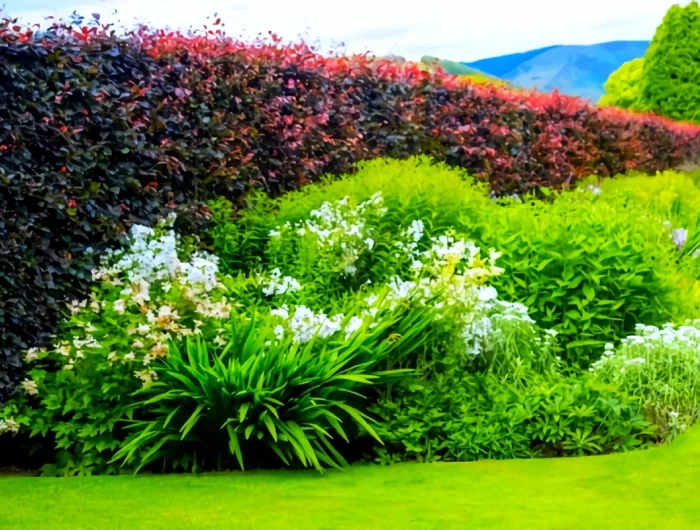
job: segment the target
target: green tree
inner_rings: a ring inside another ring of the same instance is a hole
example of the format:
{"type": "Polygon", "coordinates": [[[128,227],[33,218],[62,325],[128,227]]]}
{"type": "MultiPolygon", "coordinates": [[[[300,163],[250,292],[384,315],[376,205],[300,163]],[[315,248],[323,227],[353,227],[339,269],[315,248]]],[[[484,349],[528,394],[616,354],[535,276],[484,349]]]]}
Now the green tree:
{"type": "Polygon", "coordinates": [[[693,121],[700,123],[700,7],[696,0],[684,7],[677,5],[670,8],[658,29],[644,58],[640,103],[642,108],[679,120],[693,121]]]}
{"type": "Polygon", "coordinates": [[[598,102],[598,106],[613,106],[633,110],[639,110],[639,101],[643,76],[644,58],[638,58],[631,61],[624,63],[619,69],[612,73],[604,85],[605,93],[598,102]]]}

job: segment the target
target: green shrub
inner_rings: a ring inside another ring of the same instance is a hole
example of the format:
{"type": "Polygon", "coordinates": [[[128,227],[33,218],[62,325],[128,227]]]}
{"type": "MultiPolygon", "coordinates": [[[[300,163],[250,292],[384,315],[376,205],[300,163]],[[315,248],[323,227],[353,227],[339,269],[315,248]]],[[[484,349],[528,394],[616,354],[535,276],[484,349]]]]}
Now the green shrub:
{"type": "Polygon", "coordinates": [[[373,407],[372,412],[383,419],[376,430],[386,446],[377,449],[377,461],[385,463],[404,460],[431,461],[459,461],[600,454],[642,447],[654,440],[654,428],[645,418],[639,403],[626,397],[614,387],[594,383],[589,377],[573,378],[543,377],[526,370],[525,377],[515,380],[488,375],[477,375],[451,370],[392,390],[390,395],[373,407]]]}
{"type": "MultiPolygon", "coordinates": [[[[413,195],[376,191],[360,202],[351,196],[313,204],[313,197],[328,198],[352,182],[348,180],[319,190],[290,195],[288,205],[264,200],[236,223],[224,203],[214,206],[214,243],[231,262],[228,275],[219,272],[219,258],[192,250],[167,229],[134,225],[128,247],[111,255],[92,275],[98,281],[91,299],[71,303],[71,314],[51,351],[29,350],[26,362],[35,364],[23,392],[3,410],[6,431],[22,425],[35,437],[55,438],[59,454],[46,473],[116,472],[120,463],[128,469],[145,466],[205,469],[242,465],[243,457],[257,465],[269,462],[269,453],[280,455],[283,462],[317,466],[342,463],[329,430],[342,438],[332,418],[366,422],[361,389],[388,370],[414,370],[421,362],[457,364],[468,370],[504,373],[517,369],[523,360],[543,368],[556,364],[554,340],[540,331],[523,306],[501,301],[487,281],[503,272],[496,264],[498,253],[482,251],[450,227],[454,219],[469,219],[459,210],[464,197],[448,195],[444,200],[445,216],[437,215],[411,184],[403,185],[413,195]],[[275,407],[275,421],[265,415],[264,403],[275,407]],[[266,418],[274,423],[278,440],[271,432],[266,418]]],[[[465,185],[459,174],[437,167],[455,187],[465,185]]],[[[342,431],[350,437],[347,421],[342,431]]]]}
{"type": "MultiPolygon", "coordinates": [[[[279,199],[252,197],[249,209],[239,213],[226,200],[212,203],[211,254],[198,251],[197,240],[181,241],[168,226],[134,226],[126,248],[109,254],[95,272],[92,297],[69,304],[69,314],[52,349],[27,351],[26,361],[32,368],[18,395],[0,413],[0,431],[30,433],[40,445],[55,444],[57,455],[44,470],[52,475],[143,469],[201,470],[280,465],[337,466],[373,436],[388,443],[380,459],[452,460],[603,453],[647,444],[670,429],[651,398],[623,378],[578,374],[578,369],[598,360],[606,344],[634,332],[638,324],[659,324],[697,311],[696,214],[700,194],[689,177],[669,173],[653,179],[636,176],[539,200],[531,198],[496,201],[464,174],[421,157],[406,161],[378,160],[362,164],[355,176],[308,187],[279,199]]],[[[679,389],[678,422],[690,423],[692,403],[679,389]]],[[[672,371],[655,370],[654,385],[675,385],[672,371]]]]}
{"type": "Polygon", "coordinates": [[[686,316],[692,304],[684,290],[683,276],[678,269],[674,244],[661,220],[653,220],[642,202],[630,202],[616,196],[611,196],[595,187],[593,192],[588,190],[564,194],[549,202],[527,200],[497,209],[484,218],[484,243],[502,252],[501,266],[508,272],[494,280],[494,285],[505,298],[519,301],[530,308],[531,316],[543,326],[557,331],[566,347],[564,358],[571,363],[585,367],[600,356],[605,342],[615,341],[634,331],[636,323],[655,324],[686,316]]]}

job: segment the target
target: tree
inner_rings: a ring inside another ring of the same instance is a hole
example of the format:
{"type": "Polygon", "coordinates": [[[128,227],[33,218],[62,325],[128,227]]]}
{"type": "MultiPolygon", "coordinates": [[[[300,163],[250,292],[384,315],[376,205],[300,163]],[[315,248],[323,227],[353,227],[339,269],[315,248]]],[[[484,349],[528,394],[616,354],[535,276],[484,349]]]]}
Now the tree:
{"type": "Polygon", "coordinates": [[[604,85],[605,93],[598,102],[598,106],[613,106],[631,110],[639,110],[639,101],[641,93],[641,88],[644,64],[644,58],[638,58],[631,61],[624,63],[619,69],[612,73],[604,85]]]}
{"type": "Polygon", "coordinates": [[[685,120],[700,123],[700,7],[695,0],[685,7],[677,5],[670,8],[658,29],[645,56],[642,77],[640,100],[640,106],[647,110],[679,120],[685,120]]]}

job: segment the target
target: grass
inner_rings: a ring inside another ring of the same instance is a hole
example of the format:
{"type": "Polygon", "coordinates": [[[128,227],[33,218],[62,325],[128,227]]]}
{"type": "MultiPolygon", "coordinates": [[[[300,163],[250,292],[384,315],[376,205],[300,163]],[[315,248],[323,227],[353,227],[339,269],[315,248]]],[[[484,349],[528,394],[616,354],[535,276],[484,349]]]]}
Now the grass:
{"type": "Polygon", "coordinates": [[[541,460],[485,461],[475,463],[354,467],[346,472],[329,472],[322,476],[314,472],[255,472],[206,475],[166,475],[156,476],[82,477],[58,479],[23,477],[0,477],[0,528],[105,529],[303,528],[307,529],[378,528],[561,529],[633,528],[637,529],[700,528],[700,503],[697,498],[700,481],[700,428],[696,428],[668,446],[640,452],[599,457],[541,460]]]}

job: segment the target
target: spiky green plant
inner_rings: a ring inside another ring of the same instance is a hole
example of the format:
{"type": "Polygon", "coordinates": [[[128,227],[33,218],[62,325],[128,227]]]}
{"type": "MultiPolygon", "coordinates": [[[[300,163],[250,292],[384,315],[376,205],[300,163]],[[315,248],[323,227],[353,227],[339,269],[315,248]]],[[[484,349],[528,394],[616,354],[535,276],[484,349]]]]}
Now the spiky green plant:
{"type": "Polygon", "coordinates": [[[371,418],[354,405],[362,401],[372,385],[385,382],[407,371],[390,367],[390,360],[398,360],[421,347],[429,334],[424,331],[432,319],[430,308],[397,311],[378,320],[373,328],[365,326],[348,338],[325,341],[315,339],[303,345],[289,339],[277,342],[272,329],[253,320],[232,328],[229,342],[221,348],[190,337],[181,345],[172,344],[169,357],[153,365],[159,379],[136,393],[143,399],[134,406],[140,417],[132,422],[132,432],[114,458],[137,470],[157,461],[168,467],[190,469],[221,469],[237,465],[244,469],[244,455],[255,450],[255,458],[267,462],[261,447],[266,447],[288,466],[295,462],[321,470],[324,465],[338,467],[347,463],[334,444],[338,438],[349,442],[348,429],[360,428],[378,440],[371,418]]]}

